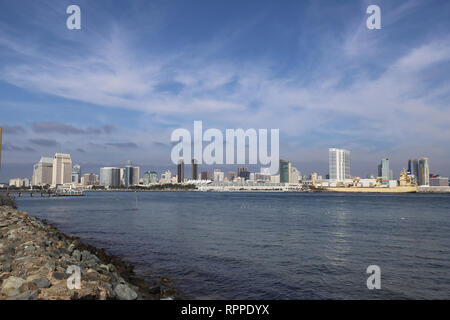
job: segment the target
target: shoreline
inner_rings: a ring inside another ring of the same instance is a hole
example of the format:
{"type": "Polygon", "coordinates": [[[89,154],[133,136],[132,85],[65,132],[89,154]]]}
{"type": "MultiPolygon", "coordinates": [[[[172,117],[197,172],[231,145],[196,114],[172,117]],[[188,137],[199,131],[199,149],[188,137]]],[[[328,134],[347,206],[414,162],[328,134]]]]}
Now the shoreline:
{"type": "Polygon", "coordinates": [[[95,247],[84,242],[78,237],[66,235],[45,220],[30,216],[26,213],[8,206],[0,206],[0,300],[149,300],[172,299],[176,296],[176,289],[171,286],[171,281],[165,277],[151,280],[155,284],[150,287],[149,282],[137,276],[134,272],[134,267],[119,256],[107,254],[104,249],[95,247]],[[79,267],[81,271],[81,289],[68,289],[67,280],[73,273],[67,273],[67,268],[73,265],[79,267]]]}

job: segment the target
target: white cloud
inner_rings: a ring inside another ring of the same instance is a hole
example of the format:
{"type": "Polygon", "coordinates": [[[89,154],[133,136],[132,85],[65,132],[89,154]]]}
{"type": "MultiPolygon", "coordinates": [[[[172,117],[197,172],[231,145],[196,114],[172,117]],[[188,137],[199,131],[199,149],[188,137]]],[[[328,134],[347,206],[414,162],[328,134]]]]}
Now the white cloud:
{"type": "MultiPolygon", "coordinates": [[[[450,94],[449,82],[433,82],[431,90],[425,73],[450,61],[450,38],[429,40],[418,44],[404,54],[378,63],[380,70],[376,75],[370,75],[360,62],[368,59],[359,55],[382,45],[383,37],[364,39],[364,32],[360,29],[348,34],[341,44],[335,42],[328,48],[323,48],[325,60],[309,77],[292,72],[286,77],[274,76],[269,62],[235,62],[216,58],[215,46],[223,48],[224,44],[216,42],[183,48],[173,54],[155,55],[137,50],[124,31],[114,29],[108,36],[98,40],[88,51],[82,51],[70,58],[52,55],[46,51],[40,52],[34,46],[0,33],[0,46],[25,59],[1,65],[0,79],[16,86],[65,98],[110,107],[144,111],[158,116],[159,123],[182,123],[189,125],[192,120],[203,120],[207,126],[273,128],[280,128],[283,136],[302,138],[312,133],[339,136],[335,140],[328,138],[321,142],[324,146],[341,140],[349,146],[362,151],[373,148],[364,144],[364,140],[393,142],[404,149],[416,142],[432,144],[448,144],[450,139],[448,123],[450,111],[439,98],[450,94]],[[155,89],[162,83],[180,83],[180,88],[175,93],[168,90],[162,92],[155,89]],[[349,63],[348,70],[342,63],[349,63]],[[209,45],[209,50],[200,50],[209,45]]],[[[170,130],[159,130],[155,139],[149,141],[148,136],[153,128],[149,123],[149,131],[136,137],[138,146],[147,146],[152,141],[168,142],[170,130]]],[[[401,19],[401,13],[393,13],[392,20],[401,19]]]]}

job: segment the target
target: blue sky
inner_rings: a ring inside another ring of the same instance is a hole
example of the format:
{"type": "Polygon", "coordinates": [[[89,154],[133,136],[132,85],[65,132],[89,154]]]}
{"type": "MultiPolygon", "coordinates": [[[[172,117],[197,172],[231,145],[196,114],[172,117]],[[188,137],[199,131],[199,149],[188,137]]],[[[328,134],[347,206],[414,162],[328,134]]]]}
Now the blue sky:
{"type": "Polygon", "coordinates": [[[204,128],[280,128],[280,156],[290,160],[303,172],[317,171],[325,175],[327,171],[327,147],[342,147],[352,151],[352,175],[374,173],[381,158],[389,157],[397,174],[410,158],[429,156],[431,172],[450,175],[450,108],[450,1],[405,1],[211,1],[50,1],[0,0],[0,125],[4,127],[3,167],[0,180],[16,176],[31,176],[32,166],[42,156],[62,152],[71,153],[73,160],[91,171],[101,166],[121,165],[128,159],[149,169],[170,166],[170,133],[176,128],[192,129],[194,120],[202,120],[204,128]],[[382,30],[366,29],[366,9],[371,3],[381,6],[382,30]],[[66,8],[73,3],[81,7],[82,30],[66,29],[66,8]]]}

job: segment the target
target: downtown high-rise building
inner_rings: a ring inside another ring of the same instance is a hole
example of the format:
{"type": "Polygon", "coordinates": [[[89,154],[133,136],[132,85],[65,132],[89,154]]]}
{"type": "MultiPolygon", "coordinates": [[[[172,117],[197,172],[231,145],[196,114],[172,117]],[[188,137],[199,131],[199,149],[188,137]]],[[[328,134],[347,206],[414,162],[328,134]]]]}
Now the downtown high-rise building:
{"type": "Polygon", "coordinates": [[[184,161],[185,160],[181,159],[178,161],[177,172],[177,182],[180,183],[184,182],[184,161]]]}
{"type": "Polygon", "coordinates": [[[58,185],[69,184],[72,182],[72,162],[70,154],[56,153],[53,159],[52,185],[54,187],[58,185]]]}
{"type": "Polygon", "coordinates": [[[100,185],[106,187],[119,187],[120,185],[120,169],[116,167],[102,167],[104,168],[100,168],[100,185]]]}
{"type": "Polygon", "coordinates": [[[389,180],[391,180],[391,174],[389,160],[390,159],[384,158],[378,166],[378,177],[381,177],[382,179],[382,183],[385,184],[389,183],[389,180]]]}
{"type": "MultiPolygon", "coordinates": [[[[124,173],[124,177],[125,187],[127,187],[127,188],[133,185],[133,168],[132,164],[130,160],[128,160],[125,166],[124,173]]],[[[119,169],[119,173],[120,175],[120,171],[119,169]]]]}
{"type": "Polygon", "coordinates": [[[301,179],[301,174],[299,170],[291,165],[291,167],[289,177],[289,183],[299,183],[299,182],[301,179]]]}
{"type": "Polygon", "coordinates": [[[73,167],[72,172],[72,183],[77,184],[81,183],[81,176],[82,178],[81,171],[81,166],[77,164],[76,163],[73,167]]]}
{"type": "Polygon", "coordinates": [[[196,159],[192,159],[191,164],[192,162],[192,180],[197,180],[198,178],[198,161],[196,159]]]}
{"type": "Polygon", "coordinates": [[[40,161],[36,164],[35,164],[33,168],[33,173],[32,180],[31,182],[33,186],[40,186],[51,185],[53,181],[52,182],[53,170],[53,158],[49,157],[41,157],[40,161]]]}
{"type": "Polygon", "coordinates": [[[82,184],[85,186],[92,186],[97,185],[100,183],[99,178],[99,176],[93,173],[88,173],[84,174],[81,180],[82,180],[82,184]]]}
{"type": "Polygon", "coordinates": [[[163,183],[170,183],[172,179],[172,174],[170,170],[168,170],[162,174],[161,173],[161,177],[160,182],[163,183]]]}
{"type": "Polygon", "coordinates": [[[423,186],[421,185],[426,185],[426,186],[430,185],[429,168],[428,158],[423,158],[418,161],[418,185],[423,186]]]}
{"type": "Polygon", "coordinates": [[[281,160],[279,161],[280,179],[280,183],[289,183],[290,179],[291,169],[291,164],[289,161],[285,160],[281,160]]]}
{"type": "Polygon", "coordinates": [[[133,169],[132,178],[131,183],[132,181],[132,185],[139,185],[140,181],[140,167],[138,166],[134,166],[133,169]]]}
{"type": "Polygon", "coordinates": [[[140,167],[136,166],[133,166],[130,160],[129,159],[126,163],[125,168],[122,170],[118,170],[120,171],[119,175],[120,175],[121,184],[123,183],[125,187],[129,188],[128,187],[139,184],[140,176],[140,167]]]}
{"type": "Polygon", "coordinates": [[[250,177],[250,173],[248,169],[249,168],[243,167],[242,168],[238,168],[237,176],[245,180],[248,180],[250,177]]]}
{"type": "Polygon", "coordinates": [[[342,149],[333,148],[329,148],[329,180],[342,181],[346,179],[350,179],[351,175],[350,174],[350,151],[342,149]]]}
{"type": "Polygon", "coordinates": [[[159,182],[158,181],[158,176],[156,172],[152,171],[148,171],[144,173],[144,176],[143,181],[144,185],[148,185],[159,182]]]}
{"type": "Polygon", "coordinates": [[[229,182],[234,181],[234,180],[236,177],[236,173],[233,171],[229,171],[227,174],[227,178],[229,182]]]}
{"type": "Polygon", "coordinates": [[[211,180],[211,176],[209,171],[205,171],[201,172],[201,180],[211,180]]]}
{"type": "Polygon", "coordinates": [[[416,159],[409,159],[408,162],[408,174],[412,175],[417,179],[419,172],[418,160],[416,159]]]}

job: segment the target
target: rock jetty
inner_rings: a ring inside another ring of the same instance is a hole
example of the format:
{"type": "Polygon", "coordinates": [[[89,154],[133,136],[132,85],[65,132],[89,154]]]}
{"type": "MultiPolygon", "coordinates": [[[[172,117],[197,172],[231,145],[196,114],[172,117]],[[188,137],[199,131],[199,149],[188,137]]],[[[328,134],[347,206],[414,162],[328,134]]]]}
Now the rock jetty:
{"type": "Polygon", "coordinates": [[[0,206],[0,300],[81,300],[94,299],[107,300],[166,299],[174,294],[174,289],[157,285],[151,289],[143,280],[134,277],[132,266],[115,256],[107,255],[104,251],[82,243],[78,238],[66,236],[56,228],[36,218],[7,206],[0,206]],[[78,289],[67,284],[73,279],[70,266],[77,266],[81,272],[80,280],[78,289]]]}

